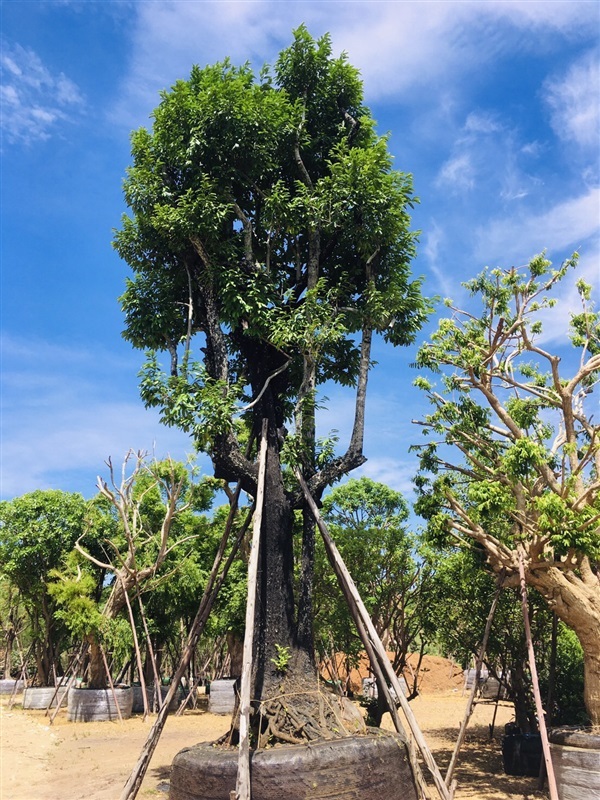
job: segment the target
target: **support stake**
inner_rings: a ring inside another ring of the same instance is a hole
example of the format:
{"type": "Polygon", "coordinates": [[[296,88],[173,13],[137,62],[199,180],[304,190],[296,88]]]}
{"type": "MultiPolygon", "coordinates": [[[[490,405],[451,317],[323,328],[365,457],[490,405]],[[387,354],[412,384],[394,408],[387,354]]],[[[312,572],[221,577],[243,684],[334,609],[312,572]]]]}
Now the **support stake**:
{"type": "Polygon", "coordinates": [[[346,587],[356,605],[362,621],[367,631],[378,660],[389,682],[395,691],[409,726],[442,800],[451,800],[452,795],[446,786],[442,776],[415,718],[399,681],[392,667],[382,643],[363,602],[336,546],[330,536],[327,527],[322,519],[316,504],[300,471],[295,468],[295,474],[301,486],[308,504],[323,538],[328,557],[342,587],[346,587]]]}
{"type": "Polygon", "coordinates": [[[267,420],[264,418],[262,426],[256,499],[253,521],[253,533],[249,560],[247,584],[248,588],[242,670],[240,692],[239,742],[238,766],[235,795],[236,800],[251,800],[249,737],[249,728],[254,630],[260,538],[264,497],[264,485],[267,449],[267,420]]]}
{"type": "Polygon", "coordinates": [[[523,552],[519,548],[519,569],[522,607],[529,662],[539,726],[547,775],[548,786],[551,800],[559,800],[557,786],[550,751],[544,714],[538,680],[537,671],[529,621],[527,592],[523,556],[523,552]]]}

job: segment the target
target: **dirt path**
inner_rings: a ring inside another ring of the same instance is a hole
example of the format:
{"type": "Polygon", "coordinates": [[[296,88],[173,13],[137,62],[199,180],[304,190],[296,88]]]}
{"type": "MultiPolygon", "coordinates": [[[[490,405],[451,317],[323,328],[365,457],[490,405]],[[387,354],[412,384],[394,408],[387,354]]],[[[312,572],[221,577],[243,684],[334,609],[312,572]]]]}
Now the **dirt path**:
{"type": "MultiPolygon", "coordinates": [[[[116,800],[138,756],[153,721],[136,717],[124,722],[69,723],[63,710],[51,727],[43,711],[24,711],[16,704],[10,712],[4,697],[0,706],[0,800],[116,800]]],[[[492,719],[493,705],[481,704],[476,707],[456,776],[460,782],[455,800],[531,800],[548,796],[537,790],[537,779],[517,778],[503,775],[499,739],[489,740],[488,727],[492,719]]],[[[169,718],[138,797],[145,800],[167,797],[169,769],[174,755],[185,746],[217,738],[229,728],[229,718],[198,711],[169,718]]],[[[456,691],[422,695],[410,704],[443,773],[450,758],[467,699],[456,691]]],[[[496,722],[497,737],[513,714],[508,705],[499,707],[496,722]]]]}

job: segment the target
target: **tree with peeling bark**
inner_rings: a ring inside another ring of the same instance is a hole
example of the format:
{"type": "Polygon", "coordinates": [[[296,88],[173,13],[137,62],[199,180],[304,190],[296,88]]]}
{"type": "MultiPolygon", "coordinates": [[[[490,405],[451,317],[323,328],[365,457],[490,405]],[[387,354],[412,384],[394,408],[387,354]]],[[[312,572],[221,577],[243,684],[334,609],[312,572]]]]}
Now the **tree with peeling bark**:
{"type": "MultiPolygon", "coordinates": [[[[152,131],[141,129],[133,134],[133,161],[124,188],[131,212],[114,238],[117,251],[134,271],[121,301],[126,317],[126,338],[139,348],[151,350],[142,373],[141,394],[147,405],[160,408],[164,422],[190,432],[198,448],[210,455],[216,477],[240,484],[251,497],[256,493],[257,463],[242,447],[241,434],[249,430],[256,441],[266,418],[268,444],[260,554],[252,697],[267,719],[278,695],[296,693],[295,709],[310,700],[317,685],[312,626],[314,525],[297,484],[286,476],[286,466],[300,466],[314,496],[320,498],[327,486],[364,462],[363,440],[366,393],[373,335],[379,333],[392,345],[410,344],[429,311],[418,280],[411,280],[409,266],[415,250],[415,234],[409,230],[409,210],[414,200],[410,176],[393,170],[386,138],[377,136],[370,112],[364,105],[360,77],[344,56],[333,57],[329,36],[314,40],[302,26],[274,65],[255,76],[248,65],[236,68],[228,61],[201,69],[194,66],[189,80],[176,82],[155,111],[152,131]],[[318,439],[316,429],[317,390],[328,381],[356,390],[355,422],[346,451],[337,454],[332,438],[318,439]],[[294,510],[304,511],[299,584],[295,593],[293,533],[294,510]],[[171,366],[163,370],[160,353],[166,354],[171,366]]],[[[309,736],[310,726],[292,720],[280,704],[288,738],[309,736]]]]}
{"type": "MultiPolygon", "coordinates": [[[[149,463],[143,453],[130,452],[124,460],[120,477],[116,476],[112,461],[108,460],[110,482],[98,477],[99,501],[105,513],[90,515],[90,532],[95,535],[94,521],[108,516],[113,523],[103,526],[107,534],[98,548],[90,549],[84,533],[75,544],[75,550],[108,577],[108,593],[103,602],[100,614],[94,616],[88,632],[89,650],[89,684],[93,689],[106,687],[107,678],[100,638],[102,623],[114,620],[127,608],[131,617],[131,601],[140,593],[150,591],[153,580],[165,580],[164,568],[170,554],[198,536],[206,521],[197,512],[206,510],[212,501],[213,489],[209,483],[202,482],[194,483],[186,465],[168,459],[149,463]]],[[[71,591],[68,596],[71,603],[77,597],[71,591]]]]}
{"type": "Polygon", "coordinates": [[[488,270],[464,285],[481,304],[476,311],[453,308],[453,317],[444,319],[418,356],[418,366],[432,369],[440,379],[439,388],[423,377],[416,380],[430,400],[432,412],[420,422],[430,441],[419,447],[421,463],[418,510],[427,520],[432,537],[454,536],[463,543],[483,548],[491,567],[509,587],[518,584],[519,556],[524,555],[526,580],[577,635],[585,652],[585,706],[594,725],[600,723],[600,581],[598,563],[600,552],[600,426],[593,420],[597,402],[592,394],[600,374],[600,316],[593,310],[591,287],[581,280],[576,283],[582,307],[571,315],[570,343],[566,336],[562,356],[544,348],[543,320],[551,319],[554,293],[577,263],[577,253],[555,270],[543,254],[533,258],[526,269],[488,270]]]}

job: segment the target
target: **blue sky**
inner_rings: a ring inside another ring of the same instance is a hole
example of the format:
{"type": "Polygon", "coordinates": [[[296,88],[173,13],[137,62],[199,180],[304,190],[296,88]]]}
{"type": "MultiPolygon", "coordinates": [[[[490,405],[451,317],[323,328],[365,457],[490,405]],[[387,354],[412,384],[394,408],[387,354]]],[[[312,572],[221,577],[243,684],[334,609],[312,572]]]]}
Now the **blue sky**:
{"type": "MultiPolygon", "coordinates": [[[[461,283],[486,266],[519,266],[544,247],[556,264],[576,249],[581,253],[580,272],[598,287],[600,207],[599,192],[600,2],[513,1],[445,2],[283,2],[43,1],[2,0],[2,146],[1,150],[2,414],[1,494],[6,499],[37,488],[59,488],[92,496],[108,455],[117,463],[130,447],[181,458],[192,449],[184,434],[162,427],[139,399],[137,374],[143,358],[121,338],[122,316],[117,302],[128,270],[111,248],[111,236],[123,213],[122,180],[130,159],[129,132],[148,122],[161,90],[188,76],[192,63],[203,65],[230,56],[235,63],[250,61],[257,69],[290,43],[291,30],[304,21],[314,37],[330,31],[335,52],[345,50],[363,75],[366,99],[382,133],[388,131],[397,169],[413,173],[416,193],[422,201],[413,214],[414,228],[423,231],[413,273],[425,276],[425,293],[462,299],[461,283]]],[[[392,350],[377,345],[368,401],[365,474],[408,492],[415,464],[407,449],[421,435],[411,420],[424,411],[409,368],[416,349],[392,350]]],[[[346,432],[350,423],[353,397],[333,390],[321,425],[346,432]]],[[[547,337],[558,347],[564,340],[568,312],[575,302],[572,287],[565,287],[547,337]]]]}

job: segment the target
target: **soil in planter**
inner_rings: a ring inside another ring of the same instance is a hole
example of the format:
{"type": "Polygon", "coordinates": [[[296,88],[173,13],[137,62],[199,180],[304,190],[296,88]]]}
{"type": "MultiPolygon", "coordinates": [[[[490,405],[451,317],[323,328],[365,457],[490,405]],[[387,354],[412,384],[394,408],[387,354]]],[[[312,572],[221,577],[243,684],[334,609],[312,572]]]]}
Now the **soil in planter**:
{"type": "MultiPolygon", "coordinates": [[[[323,740],[304,745],[283,745],[251,752],[251,784],[253,800],[326,800],[413,800],[418,800],[404,740],[399,735],[372,730],[366,735],[323,740]]],[[[223,800],[235,788],[238,762],[238,748],[226,748],[204,743],[182,750],[174,759],[171,776],[170,800],[223,800]]]]}

